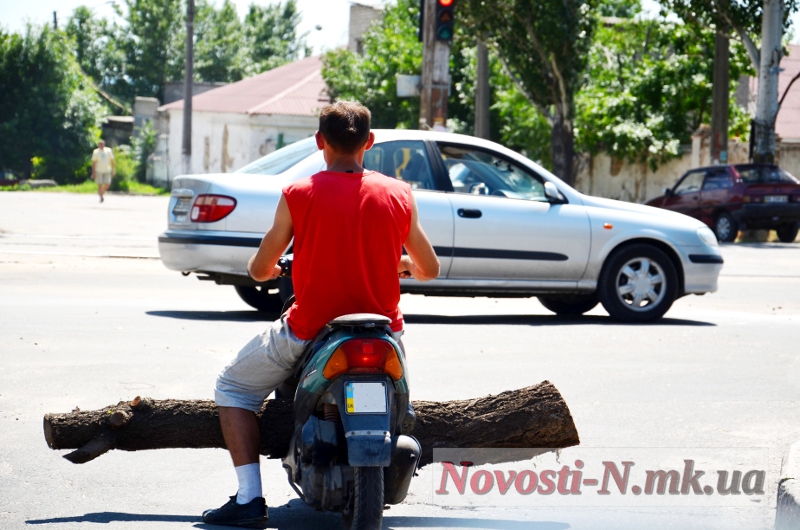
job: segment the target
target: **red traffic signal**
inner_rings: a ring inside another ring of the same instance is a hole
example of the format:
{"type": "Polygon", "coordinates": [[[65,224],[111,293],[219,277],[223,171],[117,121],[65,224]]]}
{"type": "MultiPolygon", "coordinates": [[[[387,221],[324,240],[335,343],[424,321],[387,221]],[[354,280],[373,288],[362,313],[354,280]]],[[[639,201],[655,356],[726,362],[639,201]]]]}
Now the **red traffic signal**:
{"type": "Polygon", "coordinates": [[[444,41],[451,41],[454,34],[454,0],[437,0],[437,10],[435,35],[437,40],[444,41]]]}

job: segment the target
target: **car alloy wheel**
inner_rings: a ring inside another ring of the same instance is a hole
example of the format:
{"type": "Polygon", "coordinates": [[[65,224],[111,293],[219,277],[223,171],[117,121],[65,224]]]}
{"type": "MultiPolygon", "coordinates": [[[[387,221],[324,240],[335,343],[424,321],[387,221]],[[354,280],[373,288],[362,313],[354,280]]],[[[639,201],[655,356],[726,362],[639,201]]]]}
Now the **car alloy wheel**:
{"type": "Polygon", "coordinates": [[[726,212],[723,212],[716,218],[714,231],[719,241],[724,242],[733,242],[736,238],[738,234],[738,223],[733,219],[731,215],[726,212]]]}
{"type": "Polygon", "coordinates": [[[599,299],[612,318],[625,322],[649,322],[662,317],[671,306],[678,294],[678,285],[676,269],[670,258],[664,252],[653,246],[646,244],[637,244],[622,248],[609,257],[601,274],[598,287],[599,299]]]}
{"type": "Polygon", "coordinates": [[[632,311],[640,312],[649,310],[650,306],[658,305],[663,299],[666,293],[665,286],[665,273],[658,263],[646,257],[638,257],[628,261],[619,271],[615,282],[618,299],[632,311]]]}

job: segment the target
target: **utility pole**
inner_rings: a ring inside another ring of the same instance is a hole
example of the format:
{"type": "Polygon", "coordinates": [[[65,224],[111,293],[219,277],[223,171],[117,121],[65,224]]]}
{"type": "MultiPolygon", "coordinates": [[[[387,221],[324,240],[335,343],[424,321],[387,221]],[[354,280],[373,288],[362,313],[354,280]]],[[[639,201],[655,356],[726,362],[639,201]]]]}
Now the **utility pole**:
{"type": "Polygon", "coordinates": [[[193,87],[193,46],[195,5],[194,0],[187,0],[186,35],[186,46],[183,114],[182,160],[183,166],[183,174],[190,174],[192,171],[191,159],[192,151],[192,109],[193,87]]]}
{"type": "Polygon", "coordinates": [[[450,42],[437,39],[436,34],[436,26],[438,18],[438,9],[442,0],[424,0],[423,33],[423,61],[421,79],[419,128],[423,130],[445,130],[447,117],[447,107],[450,82],[449,70],[450,42]]]}
{"type": "Polygon", "coordinates": [[[754,124],[755,139],[753,156],[754,162],[771,163],[775,161],[776,140],[775,135],[775,120],[778,109],[778,84],[782,51],[781,46],[784,6],[783,0],[764,0],[762,27],[762,40],[756,113],[754,124]]]}
{"type": "Polygon", "coordinates": [[[718,27],[715,36],[715,52],[713,77],[712,100],[711,141],[711,155],[712,163],[716,164],[720,163],[726,164],[728,160],[728,124],[729,102],[729,86],[730,82],[729,67],[729,39],[726,28],[718,27]]]}
{"type": "Polygon", "coordinates": [[[53,29],[57,31],[58,27],[57,16],[57,11],[53,11],[53,29]]]}
{"type": "Polygon", "coordinates": [[[475,103],[475,136],[484,139],[489,139],[489,108],[490,104],[489,91],[489,72],[488,49],[483,40],[479,39],[477,47],[477,81],[475,103]]]}

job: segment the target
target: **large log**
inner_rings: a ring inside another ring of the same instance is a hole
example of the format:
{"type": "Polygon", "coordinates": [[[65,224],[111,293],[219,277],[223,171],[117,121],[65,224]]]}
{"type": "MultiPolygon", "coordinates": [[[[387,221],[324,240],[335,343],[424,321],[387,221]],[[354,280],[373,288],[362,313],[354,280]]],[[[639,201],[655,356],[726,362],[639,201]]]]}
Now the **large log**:
{"type": "MultiPolygon", "coordinates": [[[[418,421],[412,433],[424,447],[420,465],[431,463],[433,448],[563,448],[579,444],[579,436],[568,408],[560,393],[548,380],[538,385],[472,400],[442,402],[414,401],[418,421]]],[[[186,401],[142,399],[138,397],[130,402],[123,402],[98,410],[46,414],[44,418],[44,435],[51,449],[76,449],[63,457],[74,463],[85,463],[112,449],[130,451],[171,448],[225,448],[215,403],[207,400],[186,401]]],[[[258,417],[262,438],[261,453],[270,458],[282,458],[286,454],[293,429],[292,401],[284,399],[266,400],[258,417]]]]}

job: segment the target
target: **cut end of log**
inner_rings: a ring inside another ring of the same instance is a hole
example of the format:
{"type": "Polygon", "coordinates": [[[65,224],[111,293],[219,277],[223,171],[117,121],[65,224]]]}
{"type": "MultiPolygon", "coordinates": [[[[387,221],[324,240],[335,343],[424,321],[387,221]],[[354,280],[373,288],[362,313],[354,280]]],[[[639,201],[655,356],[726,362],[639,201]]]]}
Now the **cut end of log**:
{"type": "Polygon", "coordinates": [[[43,427],[45,439],[47,443],[50,448],[55,450],[61,448],[57,446],[55,439],[53,431],[52,420],[52,414],[46,414],[43,419],[43,427]]]}

